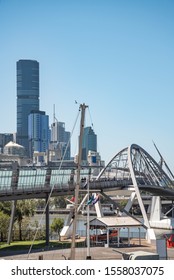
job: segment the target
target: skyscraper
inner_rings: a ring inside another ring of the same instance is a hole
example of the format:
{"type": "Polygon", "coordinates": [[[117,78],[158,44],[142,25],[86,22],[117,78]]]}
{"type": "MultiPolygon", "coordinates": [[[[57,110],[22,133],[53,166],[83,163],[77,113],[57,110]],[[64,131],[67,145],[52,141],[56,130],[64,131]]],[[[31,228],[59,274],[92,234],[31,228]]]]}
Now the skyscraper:
{"type": "Polygon", "coordinates": [[[44,113],[46,112],[42,111],[38,111],[34,110],[36,111],[31,111],[28,118],[28,127],[29,147],[29,153],[30,157],[32,157],[34,151],[41,152],[45,152],[48,150],[49,142],[49,116],[44,113]]]}
{"type": "Polygon", "coordinates": [[[50,150],[54,151],[54,152],[56,155],[55,159],[59,160],[63,158],[66,160],[69,160],[71,155],[70,144],[70,133],[71,132],[65,131],[65,123],[63,122],[58,122],[56,118],[54,116],[54,121],[51,126],[51,137],[50,150]]]}
{"type": "Polygon", "coordinates": [[[37,61],[33,60],[19,60],[17,63],[17,135],[16,139],[17,143],[25,147],[26,151],[26,154],[29,155],[29,151],[28,130],[28,117],[32,110],[39,110],[39,64],[37,61]]]}
{"type": "Polygon", "coordinates": [[[83,138],[82,143],[82,160],[87,160],[88,152],[90,151],[97,152],[97,135],[96,135],[91,127],[85,127],[84,130],[83,138]]]}

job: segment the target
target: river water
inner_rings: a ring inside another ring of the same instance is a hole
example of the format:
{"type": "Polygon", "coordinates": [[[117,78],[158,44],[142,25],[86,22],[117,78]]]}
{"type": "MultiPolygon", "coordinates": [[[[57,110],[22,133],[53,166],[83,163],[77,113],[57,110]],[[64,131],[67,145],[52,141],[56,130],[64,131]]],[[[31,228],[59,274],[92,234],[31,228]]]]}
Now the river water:
{"type": "MultiPolygon", "coordinates": [[[[77,234],[79,234],[81,236],[86,236],[86,230],[87,216],[79,215],[78,214],[77,225],[77,234]]],[[[160,229],[154,229],[155,233],[157,239],[163,238],[164,235],[169,234],[174,234],[174,230],[160,229]]],[[[35,222],[33,221],[37,221],[41,227],[45,225],[45,215],[40,214],[36,214],[32,217],[31,218],[31,224],[35,222]]],[[[49,215],[50,219],[50,226],[54,218],[62,218],[65,222],[69,214],[51,214],[49,215]]],[[[129,229],[130,238],[138,238],[139,236],[139,230],[137,227],[133,227],[129,229]]],[[[120,237],[128,237],[128,232],[127,228],[122,228],[120,231],[120,237]]],[[[144,228],[141,228],[140,231],[140,236],[141,238],[145,238],[145,236],[146,232],[144,228]]],[[[90,219],[91,220],[95,218],[97,216],[91,216],[90,219]]],[[[91,234],[95,233],[91,231],[91,234]]]]}

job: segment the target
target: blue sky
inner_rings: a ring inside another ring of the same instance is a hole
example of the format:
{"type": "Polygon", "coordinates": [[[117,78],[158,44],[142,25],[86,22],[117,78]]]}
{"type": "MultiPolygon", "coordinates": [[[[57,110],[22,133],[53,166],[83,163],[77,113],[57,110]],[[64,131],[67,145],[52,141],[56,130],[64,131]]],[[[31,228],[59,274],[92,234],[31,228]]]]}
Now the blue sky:
{"type": "MultiPolygon", "coordinates": [[[[36,59],[40,64],[40,109],[45,111],[49,115],[51,124],[53,117],[53,103],[56,107],[56,116],[59,121],[65,122],[66,130],[72,131],[78,111],[79,105],[75,104],[75,100],[88,105],[89,109],[86,113],[86,125],[93,123],[93,127],[98,139],[98,150],[103,158],[107,163],[117,152],[133,143],[140,145],[158,161],[158,156],[151,141],[154,141],[172,170],[174,172],[174,85],[174,0],[168,0],[80,0],[0,0],[0,100],[1,104],[0,117],[0,133],[16,132],[16,62],[20,59],[36,59]]],[[[72,155],[76,154],[78,127],[77,132],[72,136],[72,155]]]]}

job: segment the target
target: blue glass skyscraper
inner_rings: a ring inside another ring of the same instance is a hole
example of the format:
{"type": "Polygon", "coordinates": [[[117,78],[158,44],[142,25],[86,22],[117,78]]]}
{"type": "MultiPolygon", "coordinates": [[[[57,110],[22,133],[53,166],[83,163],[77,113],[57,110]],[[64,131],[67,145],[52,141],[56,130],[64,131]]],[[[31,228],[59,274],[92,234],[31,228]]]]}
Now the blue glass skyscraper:
{"type": "Polygon", "coordinates": [[[32,110],[39,110],[39,63],[35,60],[19,60],[17,63],[17,133],[16,142],[21,145],[25,147],[26,151],[26,154],[29,155],[29,151],[28,130],[28,117],[32,110]]]}
{"type": "Polygon", "coordinates": [[[28,127],[29,147],[29,153],[31,158],[32,156],[34,151],[41,152],[45,152],[48,150],[49,140],[49,116],[44,113],[46,112],[42,111],[38,111],[34,110],[29,114],[28,121],[28,127]]]}
{"type": "Polygon", "coordinates": [[[91,151],[97,152],[97,135],[96,135],[91,127],[85,127],[84,130],[83,138],[82,143],[82,160],[87,160],[88,152],[91,151]]]}

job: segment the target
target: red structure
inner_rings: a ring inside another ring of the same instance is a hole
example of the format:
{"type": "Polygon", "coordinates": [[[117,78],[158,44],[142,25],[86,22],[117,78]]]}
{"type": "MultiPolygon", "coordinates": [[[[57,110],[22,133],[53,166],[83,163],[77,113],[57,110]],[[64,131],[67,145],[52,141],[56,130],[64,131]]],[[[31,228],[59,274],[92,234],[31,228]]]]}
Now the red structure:
{"type": "Polygon", "coordinates": [[[165,236],[167,244],[167,248],[173,248],[174,246],[174,234],[172,234],[168,237],[169,236],[165,236]]]}
{"type": "MultiPolygon", "coordinates": [[[[103,234],[95,235],[91,235],[90,238],[92,241],[103,241],[107,240],[107,234],[105,233],[103,234]]],[[[118,235],[118,231],[117,230],[113,230],[109,232],[109,239],[111,239],[117,236],[118,235]]]]}

